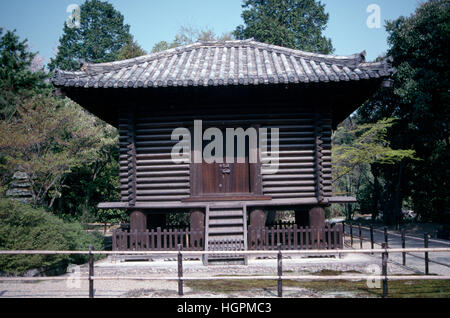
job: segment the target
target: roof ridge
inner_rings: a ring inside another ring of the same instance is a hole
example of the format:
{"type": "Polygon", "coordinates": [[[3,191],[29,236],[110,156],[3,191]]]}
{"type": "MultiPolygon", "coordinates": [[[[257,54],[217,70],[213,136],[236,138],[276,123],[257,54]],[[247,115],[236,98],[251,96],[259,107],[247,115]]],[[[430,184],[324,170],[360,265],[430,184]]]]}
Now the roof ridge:
{"type": "MultiPolygon", "coordinates": [[[[133,66],[137,64],[142,64],[164,56],[171,56],[171,55],[189,51],[196,48],[216,46],[224,47],[236,45],[241,46],[253,46],[261,49],[265,49],[279,53],[293,55],[300,58],[309,59],[330,64],[336,64],[354,68],[365,61],[366,51],[347,56],[316,53],[289,48],[257,41],[252,38],[248,39],[242,40],[208,41],[198,41],[194,43],[169,49],[159,52],[150,53],[146,55],[125,60],[102,63],[84,63],[78,72],[85,72],[90,75],[108,72],[110,71],[133,66]]],[[[65,75],[72,72],[64,71],[65,75]]]]}

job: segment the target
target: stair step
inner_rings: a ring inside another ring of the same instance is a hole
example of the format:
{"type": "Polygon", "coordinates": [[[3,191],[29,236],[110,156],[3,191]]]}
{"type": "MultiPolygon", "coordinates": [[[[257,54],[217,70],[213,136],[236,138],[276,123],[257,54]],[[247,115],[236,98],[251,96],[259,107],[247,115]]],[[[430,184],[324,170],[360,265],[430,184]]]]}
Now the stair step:
{"type": "Polygon", "coordinates": [[[243,219],[241,218],[229,218],[231,219],[224,218],[220,218],[222,219],[217,219],[209,220],[209,224],[210,226],[213,225],[243,225],[243,219]]]}
{"type": "Polygon", "coordinates": [[[212,234],[232,234],[243,233],[244,229],[243,226],[237,226],[239,227],[234,226],[232,227],[210,227],[209,229],[209,233],[212,234]]]}
{"type": "MultiPolygon", "coordinates": [[[[218,206],[210,207],[207,220],[208,230],[207,237],[208,251],[237,251],[244,250],[245,248],[244,240],[245,236],[244,230],[246,225],[244,223],[244,211],[243,207],[236,204],[226,204],[218,206]]],[[[246,264],[246,256],[237,254],[210,254],[205,258],[207,263],[212,265],[227,264],[246,264]]]]}
{"type": "Polygon", "coordinates": [[[210,242],[212,240],[243,240],[243,235],[242,233],[240,234],[214,234],[209,236],[209,238],[208,242],[210,242]]]}
{"type": "Polygon", "coordinates": [[[210,209],[212,210],[223,209],[243,209],[243,208],[242,204],[238,202],[234,202],[230,201],[231,202],[219,203],[214,203],[210,205],[210,209]]]}
{"type": "Polygon", "coordinates": [[[209,214],[211,218],[212,217],[229,217],[236,216],[243,217],[243,211],[241,210],[210,210],[209,214]]]}

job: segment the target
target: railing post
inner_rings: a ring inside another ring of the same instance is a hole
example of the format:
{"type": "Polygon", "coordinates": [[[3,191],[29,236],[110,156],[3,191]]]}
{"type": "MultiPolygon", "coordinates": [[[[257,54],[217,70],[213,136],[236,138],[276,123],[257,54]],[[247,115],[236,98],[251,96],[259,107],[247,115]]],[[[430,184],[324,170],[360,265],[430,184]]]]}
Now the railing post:
{"type": "Polygon", "coordinates": [[[182,255],[181,250],[182,252],[182,245],[180,244],[178,244],[178,295],[183,296],[183,279],[182,281],[183,274],[182,255]]]}
{"type": "MultiPolygon", "coordinates": [[[[405,235],[405,231],[404,228],[401,232],[401,234],[402,248],[405,249],[406,247],[406,240],[405,235]]],[[[406,252],[402,252],[402,265],[405,266],[406,266],[406,252]]]]}
{"type": "MultiPolygon", "coordinates": [[[[429,253],[427,252],[425,252],[425,275],[429,275],[429,253]]],[[[424,247],[427,248],[428,248],[429,242],[429,233],[425,233],[424,236],[424,247]]]]}
{"type": "Polygon", "coordinates": [[[359,235],[360,245],[360,249],[363,249],[363,239],[362,232],[361,223],[359,223],[359,235]]]}
{"type": "Polygon", "coordinates": [[[384,230],[384,240],[387,248],[389,246],[388,241],[388,235],[387,228],[385,225],[384,230]]]}
{"type": "Polygon", "coordinates": [[[353,225],[351,221],[350,224],[350,230],[351,244],[352,249],[353,247],[353,225]]]}
{"type": "Polygon", "coordinates": [[[388,294],[388,287],[387,272],[388,256],[387,247],[388,247],[386,243],[382,243],[382,248],[386,250],[382,254],[382,276],[384,276],[383,281],[383,293],[382,297],[385,298],[387,298],[388,294]]]}
{"type": "Polygon", "coordinates": [[[89,298],[94,298],[94,282],[93,278],[94,274],[94,257],[93,253],[92,253],[94,249],[93,245],[89,245],[89,298]]]}
{"type": "Polygon", "coordinates": [[[373,224],[371,224],[370,227],[370,233],[371,247],[372,251],[374,248],[374,237],[373,224]]]}
{"type": "Polygon", "coordinates": [[[344,245],[345,243],[345,221],[343,221],[342,224],[342,241],[344,245]]]}
{"type": "Polygon", "coordinates": [[[282,297],[282,278],[281,280],[282,272],[282,256],[281,249],[281,245],[279,242],[278,247],[278,254],[277,261],[278,259],[277,265],[278,269],[277,273],[278,273],[278,289],[278,297],[282,297]]]}

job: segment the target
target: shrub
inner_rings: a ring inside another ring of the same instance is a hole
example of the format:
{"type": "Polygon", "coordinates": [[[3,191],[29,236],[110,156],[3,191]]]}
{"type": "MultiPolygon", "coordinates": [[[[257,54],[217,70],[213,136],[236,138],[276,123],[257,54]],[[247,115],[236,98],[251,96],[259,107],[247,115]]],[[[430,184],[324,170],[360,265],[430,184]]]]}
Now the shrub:
{"type": "MultiPolygon", "coordinates": [[[[101,235],[92,233],[87,233],[83,228],[81,224],[75,222],[69,223],[65,222],[52,214],[42,209],[37,209],[22,203],[8,199],[0,199],[0,250],[87,250],[91,243],[96,250],[103,250],[103,241],[101,235]]],[[[20,275],[29,269],[40,268],[49,269],[58,265],[67,265],[70,263],[81,264],[87,261],[88,255],[2,255],[0,258],[0,271],[10,274],[20,275]]]]}

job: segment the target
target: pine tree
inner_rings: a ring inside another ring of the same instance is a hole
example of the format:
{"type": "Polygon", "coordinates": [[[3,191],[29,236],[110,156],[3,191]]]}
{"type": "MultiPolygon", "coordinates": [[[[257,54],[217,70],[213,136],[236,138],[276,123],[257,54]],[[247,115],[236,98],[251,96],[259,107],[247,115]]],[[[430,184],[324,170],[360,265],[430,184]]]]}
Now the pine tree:
{"type": "Polygon", "coordinates": [[[0,119],[4,119],[9,118],[15,114],[17,105],[21,100],[24,95],[29,95],[34,90],[44,88],[48,85],[45,83],[46,75],[42,70],[32,71],[32,62],[37,53],[28,52],[27,40],[20,41],[15,31],[8,31],[4,34],[0,27],[0,119]]]}
{"type": "Polygon", "coordinates": [[[124,18],[122,14],[116,10],[110,3],[97,0],[87,0],[80,8],[80,28],[72,27],[65,23],[64,28],[63,35],[60,39],[60,43],[56,57],[52,59],[48,66],[51,71],[56,69],[69,70],[78,70],[81,66],[81,60],[93,63],[97,63],[108,62],[118,60],[119,53],[124,46],[132,41],[132,37],[129,31],[131,26],[124,24],[124,18]]]}

